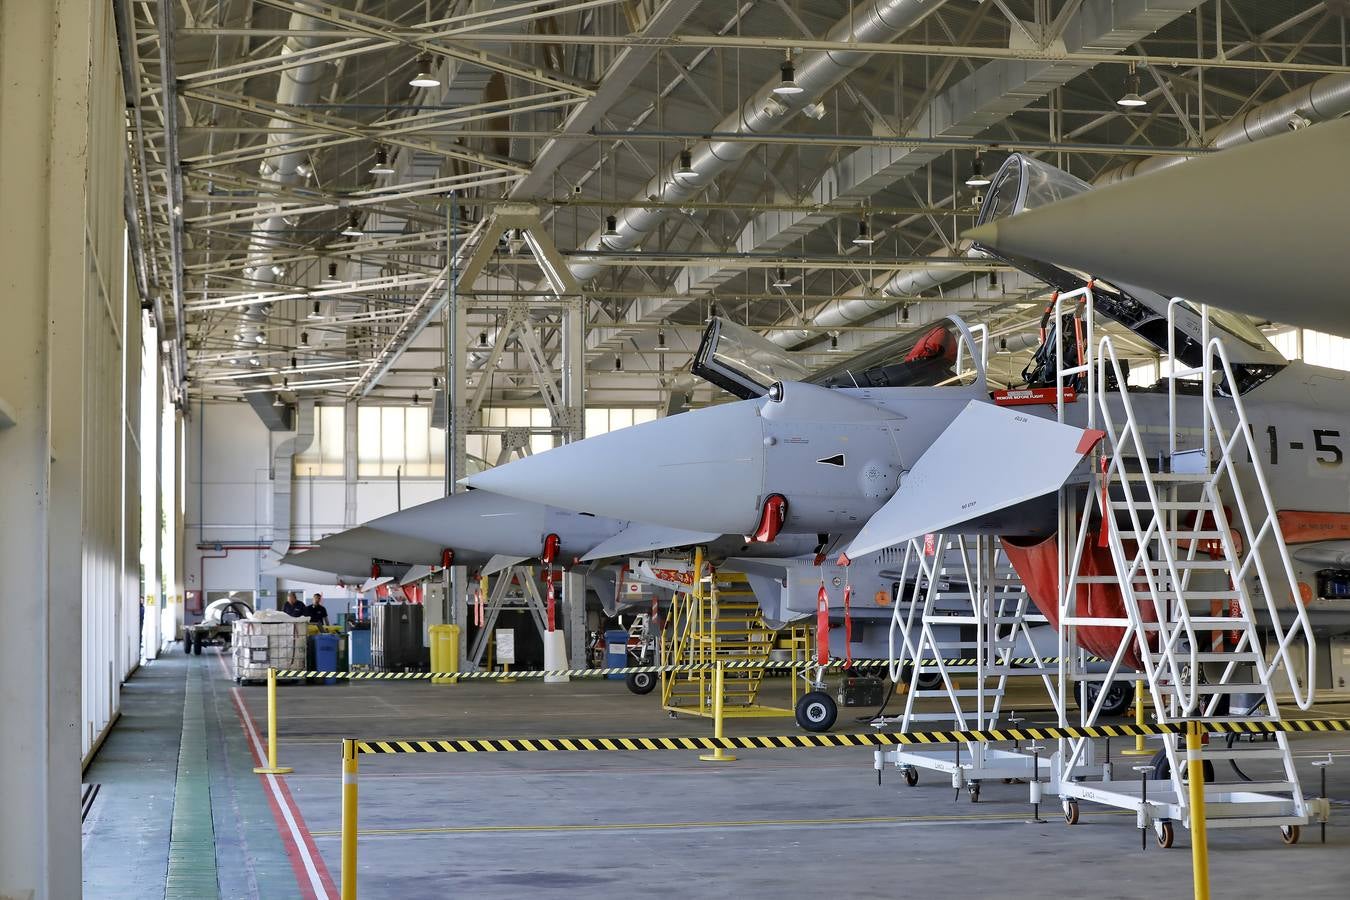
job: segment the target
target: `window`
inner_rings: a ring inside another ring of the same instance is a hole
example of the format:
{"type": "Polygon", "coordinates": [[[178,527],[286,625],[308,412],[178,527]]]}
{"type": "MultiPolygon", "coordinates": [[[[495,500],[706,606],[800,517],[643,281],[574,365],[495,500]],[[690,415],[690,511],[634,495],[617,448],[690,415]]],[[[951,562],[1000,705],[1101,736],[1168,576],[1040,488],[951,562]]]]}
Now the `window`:
{"type": "Polygon", "coordinates": [[[638,424],[653,421],[657,418],[657,410],[648,408],[602,408],[586,408],[585,413],[585,436],[590,437],[638,424]]]}
{"type": "MultiPolygon", "coordinates": [[[[552,425],[551,413],[544,407],[496,407],[480,410],[480,424],[487,427],[500,429],[511,428],[549,429],[552,425]]],[[[470,457],[477,457],[490,466],[496,464],[502,449],[504,434],[466,434],[466,454],[470,457]]],[[[530,449],[532,453],[544,452],[554,447],[555,439],[551,433],[535,433],[530,436],[530,449]]]]}
{"type": "Polygon", "coordinates": [[[294,456],[294,471],[297,476],[342,477],[344,473],[344,448],[345,412],[343,406],[316,406],[315,411],[314,437],[309,447],[294,456]]]}
{"type": "Polygon", "coordinates": [[[1350,340],[1339,336],[1307,329],[1292,328],[1269,335],[1270,342],[1289,360],[1300,359],[1307,364],[1339,370],[1350,370],[1350,340]]]}
{"type": "Polygon", "coordinates": [[[438,429],[434,435],[430,426],[430,411],[428,407],[361,406],[358,411],[357,434],[358,477],[394,477],[400,473],[405,477],[430,477],[442,475],[444,470],[444,432],[438,429]]]}

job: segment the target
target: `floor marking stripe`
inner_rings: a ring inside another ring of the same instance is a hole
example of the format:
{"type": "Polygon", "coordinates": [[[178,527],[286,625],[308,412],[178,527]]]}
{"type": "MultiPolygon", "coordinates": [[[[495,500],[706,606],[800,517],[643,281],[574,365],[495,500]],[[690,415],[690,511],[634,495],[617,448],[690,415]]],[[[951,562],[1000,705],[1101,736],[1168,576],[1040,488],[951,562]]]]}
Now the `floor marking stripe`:
{"type": "MultiPolygon", "coordinates": [[[[577,823],[528,825],[430,826],[401,829],[358,829],[358,837],[434,834],[507,833],[550,831],[565,832],[723,828],[791,827],[950,822],[1023,822],[1026,818],[1025,812],[1009,812],[1005,813],[902,816],[846,817],[810,819],[781,819],[654,823],[577,823]]],[[[1093,810],[1092,816],[1133,816],[1134,812],[1125,810],[1093,810]]],[[[315,837],[340,837],[341,831],[316,831],[315,837]]]]}
{"type": "MultiPolygon", "coordinates": [[[[720,737],[679,736],[655,737],[660,749],[760,749],[767,743],[780,748],[826,748],[872,746],[899,746],[1051,740],[1184,734],[1184,722],[1147,725],[1071,726],[1037,726],[1013,729],[904,732],[819,733],[775,736],[753,735],[720,737]]],[[[423,752],[610,751],[656,750],[658,745],[639,736],[582,736],[567,738],[498,738],[455,741],[454,749],[447,750],[448,741],[421,742],[423,752]]],[[[1267,734],[1282,732],[1315,733],[1319,731],[1343,731],[1350,727],[1350,720],[1321,720],[1201,722],[1203,730],[1210,733],[1267,734]]],[[[360,754],[420,752],[418,748],[399,738],[356,745],[360,754]]]]}
{"type": "MultiPolygon", "coordinates": [[[[272,774],[260,776],[270,789],[267,795],[283,839],[288,845],[288,854],[293,864],[298,858],[303,864],[303,870],[308,883],[297,874],[298,885],[305,897],[317,900],[335,900],[340,893],[313,841],[311,832],[305,827],[303,817],[282,780],[272,774]],[[287,830],[280,828],[284,821],[287,830]],[[295,853],[289,852],[293,846],[295,853]]],[[[263,766],[266,757],[265,748],[244,703],[238,687],[230,687],[232,698],[256,763],[263,766]]],[[[222,656],[216,655],[221,668],[229,675],[222,656]]]]}

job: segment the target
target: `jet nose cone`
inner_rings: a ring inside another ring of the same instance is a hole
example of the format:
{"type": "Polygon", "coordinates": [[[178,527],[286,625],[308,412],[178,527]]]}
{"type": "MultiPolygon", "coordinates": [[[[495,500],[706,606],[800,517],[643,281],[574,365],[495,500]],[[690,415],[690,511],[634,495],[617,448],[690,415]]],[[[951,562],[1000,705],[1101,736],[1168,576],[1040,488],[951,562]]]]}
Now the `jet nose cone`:
{"type": "Polygon", "coordinates": [[[692,530],[725,533],[750,533],[757,524],[764,466],[764,439],[759,412],[760,400],[749,400],[699,410],[627,428],[567,445],[468,477],[461,482],[472,487],[577,511],[692,530]]]}

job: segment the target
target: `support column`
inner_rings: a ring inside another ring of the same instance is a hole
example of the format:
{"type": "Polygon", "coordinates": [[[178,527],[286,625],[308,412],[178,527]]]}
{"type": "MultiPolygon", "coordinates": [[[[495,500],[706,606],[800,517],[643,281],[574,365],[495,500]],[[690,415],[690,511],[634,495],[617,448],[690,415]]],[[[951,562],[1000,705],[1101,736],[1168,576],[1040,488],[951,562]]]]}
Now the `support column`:
{"type": "Polygon", "coordinates": [[[83,449],[82,416],[86,378],[84,348],[86,281],[85,216],[88,165],[92,3],[87,0],[58,0],[46,3],[7,3],[0,7],[0,109],[6,123],[28,123],[0,131],[0,285],[5,301],[6,352],[0,355],[0,398],[12,413],[13,425],[0,428],[0,459],[5,459],[5,476],[0,479],[0,567],[24,574],[24,588],[6,594],[6,627],[0,630],[0,793],[5,807],[0,822],[0,896],[79,897],[81,892],[79,792],[80,778],[83,449]]]}
{"type": "Polygon", "coordinates": [[[564,576],[563,591],[566,608],[566,624],[569,665],[574,669],[587,668],[585,651],[586,629],[586,583],[585,576],[579,572],[568,571],[564,576]]]}

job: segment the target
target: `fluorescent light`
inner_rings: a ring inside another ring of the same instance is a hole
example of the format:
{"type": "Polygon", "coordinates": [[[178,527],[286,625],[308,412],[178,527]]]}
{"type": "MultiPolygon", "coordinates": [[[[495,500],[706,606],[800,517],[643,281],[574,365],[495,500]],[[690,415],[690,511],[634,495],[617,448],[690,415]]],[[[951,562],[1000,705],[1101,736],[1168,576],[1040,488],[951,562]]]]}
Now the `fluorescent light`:
{"type": "Polygon", "coordinates": [[[1129,73],[1125,80],[1125,92],[1116,102],[1118,106],[1125,108],[1136,108],[1145,106],[1148,102],[1140,95],[1140,83],[1139,76],[1135,73],[1133,64],[1131,64],[1129,73]]]}
{"type": "Polygon", "coordinates": [[[866,246],[874,243],[866,218],[860,218],[858,222],[858,229],[857,234],[852,241],[855,245],[866,246]]]}
{"type": "Polygon", "coordinates": [[[441,82],[432,72],[432,61],[430,55],[424,54],[418,58],[417,73],[409,82],[410,86],[418,88],[431,88],[439,86],[441,82]]]}
{"type": "Polygon", "coordinates": [[[988,186],[991,183],[989,178],[984,173],[982,158],[978,155],[972,160],[971,172],[965,182],[966,186],[976,188],[988,186]]]}
{"type": "Polygon", "coordinates": [[[773,89],[773,93],[786,96],[794,95],[802,93],[804,89],[795,81],[795,67],[790,59],[784,61],[780,68],[781,74],[780,81],[773,89]]]}
{"type": "Polygon", "coordinates": [[[794,285],[788,277],[785,267],[779,266],[777,269],[776,277],[772,284],[773,288],[785,289],[790,288],[794,285]]]}
{"type": "Polygon", "coordinates": [[[375,161],[369,170],[370,174],[381,176],[393,175],[395,172],[394,168],[389,163],[387,151],[382,147],[376,149],[375,161]]]}
{"type": "Polygon", "coordinates": [[[340,233],[344,236],[358,238],[363,237],[365,233],[359,224],[356,213],[349,213],[347,224],[340,233]]]}

